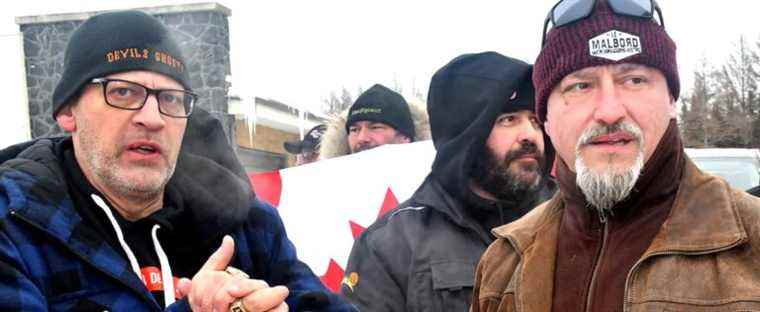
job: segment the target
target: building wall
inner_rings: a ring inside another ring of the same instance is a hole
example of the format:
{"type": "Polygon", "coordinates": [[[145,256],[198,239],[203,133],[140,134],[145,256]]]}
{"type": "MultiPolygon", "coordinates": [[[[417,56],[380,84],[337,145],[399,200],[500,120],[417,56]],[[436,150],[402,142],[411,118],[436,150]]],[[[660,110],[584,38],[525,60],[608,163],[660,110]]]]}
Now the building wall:
{"type": "MultiPolygon", "coordinates": [[[[171,29],[187,60],[194,91],[200,95],[198,105],[207,110],[220,119],[229,138],[234,136],[234,117],[227,114],[227,85],[225,77],[230,74],[228,15],[230,10],[216,3],[203,3],[140,9],[155,16],[171,29]]],[[[52,95],[55,87],[62,74],[64,53],[69,38],[74,30],[87,18],[99,12],[24,17],[16,18],[23,36],[31,132],[33,137],[53,136],[63,133],[52,118],[52,95]]]]}
{"type": "Polygon", "coordinates": [[[247,122],[239,119],[235,121],[236,142],[238,147],[253,150],[261,151],[285,157],[287,158],[287,167],[292,166],[295,161],[295,157],[284,150],[283,143],[287,141],[295,141],[299,140],[299,135],[272,128],[258,124],[255,127],[255,132],[251,141],[250,133],[247,122]]]}

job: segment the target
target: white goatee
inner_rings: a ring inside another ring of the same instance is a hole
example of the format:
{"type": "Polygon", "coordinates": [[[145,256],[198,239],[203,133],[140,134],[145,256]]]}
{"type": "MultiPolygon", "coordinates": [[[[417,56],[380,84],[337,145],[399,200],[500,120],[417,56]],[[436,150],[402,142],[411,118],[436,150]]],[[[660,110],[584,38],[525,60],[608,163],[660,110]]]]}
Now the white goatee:
{"type": "Polygon", "coordinates": [[[606,126],[597,125],[587,128],[581,136],[576,146],[575,157],[576,182],[583,193],[589,205],[598,211],[601,221],[606,222],[607,216],[614,213],[613,208],[615,204],[627,198],[633,189],[639,177],[644,164],[643,137],[641,131],[636,125],[624,122],[606,126]],[[611,162],[607,167],[596,171],[587,167],[580,152],[581,147],[592,142],[595,137],[619,131],[627,132],[633,135],[638,143],[638,152],[634,164],[625,170],[619,171],[615,170],[611,162]]]}

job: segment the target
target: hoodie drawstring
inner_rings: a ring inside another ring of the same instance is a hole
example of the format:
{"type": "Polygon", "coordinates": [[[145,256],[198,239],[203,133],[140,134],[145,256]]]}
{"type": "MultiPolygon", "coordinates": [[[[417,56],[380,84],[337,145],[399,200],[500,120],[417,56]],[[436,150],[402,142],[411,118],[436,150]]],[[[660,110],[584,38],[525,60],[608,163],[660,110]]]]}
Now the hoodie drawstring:
{"type": "Polygon", "coordinates": [[[169,306],[171,304],[175,302],[174,286],[173,281],[173,277],[168,259],[158,239],[157,234],[158,229],[160,229],[160,225],[156,224],[152,229],[151,233],[153,241],[154,247],[158,256],[161,268],[162,278],[164,297],[165,306],[169,306]]]}
{"type": "Polygon", "coordinates": [[[132,269],[137,276],[145,283],[142,276],[137,260],[134,254],[125,241],[122,232],[109,207],[98,195],[92,194],[91,196],[94,202],[104,211],[108,218],[112,226],[116,232],[117,238],[122,248],[126,254],[130,263],[132,269]]]}
{"type": "MultiPolygon", "coordinates": [[[[154,248],[158,256],[161,269],[162,280],[165,306],[168,306],[176,301],[174,290],[173,277],[167,257],[157,237],[157,232],[161,225],[156,224],[152,229],[151,234],[154,248]]],[[[133,252],[126,242],[121,229],[108,206],[103,199],[93,193],[91,197],[96,204],[102,209],[107,216],[112,226],[115,231],[120,245],[124,251],[130,263],[131,268],[144,284],[147,285],[141,273],[138,261],[133,252]]]]}

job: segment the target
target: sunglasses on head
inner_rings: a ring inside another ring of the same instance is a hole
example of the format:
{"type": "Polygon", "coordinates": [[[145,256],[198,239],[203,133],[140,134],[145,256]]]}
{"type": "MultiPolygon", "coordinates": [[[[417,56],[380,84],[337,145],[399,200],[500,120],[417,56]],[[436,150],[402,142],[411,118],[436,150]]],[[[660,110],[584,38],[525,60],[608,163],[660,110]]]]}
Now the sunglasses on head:
{"type": "MultiPolygon", "coordinates": [[[[544,22],[542,41],[541,47],[545,45],[548,28],[550,21],[554,27],[560,27],[589,17],[593,11],[597,0],[561,0],[555,4],[549,12],[544,22]]],[[[647,19],[653,19],[655,11],[658,16],[660,25],[664,28],[664,21],[662,17],[661,9],[655,0],[600,0],[607,1],[613,12],[618,15],[647,19]]]]}

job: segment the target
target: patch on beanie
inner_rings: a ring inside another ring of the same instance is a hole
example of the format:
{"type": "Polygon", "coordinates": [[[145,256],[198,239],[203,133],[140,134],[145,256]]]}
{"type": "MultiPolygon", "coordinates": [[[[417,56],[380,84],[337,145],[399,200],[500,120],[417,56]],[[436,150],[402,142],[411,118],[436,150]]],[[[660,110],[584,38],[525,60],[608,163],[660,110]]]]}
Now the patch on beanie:
{"type": "Polygon", "coordinates": [[[589,45],[589,52],[591,56],[608,59],[614,61],[618,61],[627,57],[642,53],[642,48],[640,39],[638,36],[615,30],[612,30],[592,38],[588,41],[589,45]]]}
{"type": "Polygon", "coordinates": [[[122,49],[118,49],[107,52],[104,56],[106,61],[109,63],[118,63],[122,61],[141,61],[161,63],[170,67],[179,72],[184,72],[186,66],[177,57],[165,52],[152,50],[147,48],[126,48],[122,49]]]}
{"type": "Polygon", "coordinates": [[[382,109],[380,108],[362,108],[355,110],[350,114],[353,116],[359,114],[382,114],[382,109]]]}

